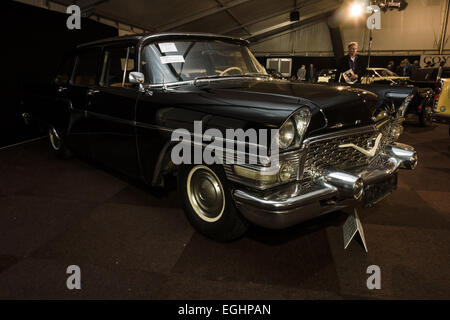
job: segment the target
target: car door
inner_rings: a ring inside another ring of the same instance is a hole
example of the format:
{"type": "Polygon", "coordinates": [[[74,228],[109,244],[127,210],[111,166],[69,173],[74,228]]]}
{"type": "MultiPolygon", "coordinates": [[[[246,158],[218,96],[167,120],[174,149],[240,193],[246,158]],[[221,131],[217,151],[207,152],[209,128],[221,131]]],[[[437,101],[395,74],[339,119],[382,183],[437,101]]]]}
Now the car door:
{"type": "Polygon", "coordinates": [[[51,127],[55,128],[58,133],[65,136],[67,131],[68,125],[70,118],[71,107],[68,91],[70,80],[75,63],[75,54],[64,56],[62,63],[59,67],[56,75],[49,87],[41,93],[40,99],[35,99],[38,109],[38,113],[41,113],[41,119],[51,127]]]}
{"type": "Polygon", "coordinates": [[[96,88],[98,80],[99,68],[102,51],[102,47],[91,47],[78,50],[75,67],[70,81],[67,86],[62,88],[63,92],[70,101],[70,118],[67,131],[67,143],[70,148],[82,156],[88,157],[92,157],[91,145],[89,137],[90,133],[93,129],[93,124],[88,117],[87,113],[88,103],[88,93],[96,88]]]}
{"type": "Polygon", "coordinates": [[[130,72],[135,71],[135,56],[133,44],[127,44],[105,46],[102,55],[100,72],[98,85],[90,88],[87,93],[87,116],[91,129],[89,136],[92,156],[95,160],[104,164],[131,177],[139,177],[139,170],[136,143],[135,120],[135,113],[136,101],[140,93],[137,87],[128,82],[128,76],[130,72]]]}

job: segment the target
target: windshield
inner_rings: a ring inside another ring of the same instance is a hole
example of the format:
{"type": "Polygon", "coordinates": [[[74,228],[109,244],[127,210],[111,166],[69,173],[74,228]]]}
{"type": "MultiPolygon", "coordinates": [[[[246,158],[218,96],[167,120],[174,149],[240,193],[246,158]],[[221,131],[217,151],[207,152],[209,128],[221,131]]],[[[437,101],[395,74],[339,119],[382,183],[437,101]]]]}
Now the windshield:
{"type": "Polygon", "coordinates": [[[247,47],[237,44],[214,40],[192,40],[188,41],[177,41],[152,43],[144,47],[142,54],[142,71],[145,75],[146,83],[150,83],[157,84],[193,80],[200,77],[210,77],[212,76],[223,77],[250,74],[267,74],[265,70],[259,63],[247,47]]]}

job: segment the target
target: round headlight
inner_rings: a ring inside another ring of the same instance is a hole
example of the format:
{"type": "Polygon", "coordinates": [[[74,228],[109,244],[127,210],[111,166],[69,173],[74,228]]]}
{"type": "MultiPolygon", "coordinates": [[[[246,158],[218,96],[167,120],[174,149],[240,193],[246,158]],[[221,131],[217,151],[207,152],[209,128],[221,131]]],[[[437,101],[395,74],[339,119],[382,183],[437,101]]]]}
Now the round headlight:
{"type": "Polygon", "coordinates": [[[441,106],[440,109],[441,112],[445,112],[446,108],[445,106],[441,106]]]}
{"type": "Polygon", "coordinates": [[[282,149],[288,148],[292,143],[294,141],[295,135],[295,126],[292,120],[288,120],[281,128],[280,127],[278,140],[279,144],[279,147],[282,149]]]}
{"type": "Polygon", "coordinates": [[[296,128],[298,133],[300,137],[303,137],[304,133],[305,133],[310,121],[311,117],[311,111],[307,108],[305,107],[301,109],[294,115],[294,119],[296,124],[296,128]]]}
{"type": "Polygon", "coordinates": [[[294,176],[295,172],[295,171],[291,163],[287,162],[281,166],[279,173],[280,180],[283,182],[287,182],[288,181],[294,176]]]}

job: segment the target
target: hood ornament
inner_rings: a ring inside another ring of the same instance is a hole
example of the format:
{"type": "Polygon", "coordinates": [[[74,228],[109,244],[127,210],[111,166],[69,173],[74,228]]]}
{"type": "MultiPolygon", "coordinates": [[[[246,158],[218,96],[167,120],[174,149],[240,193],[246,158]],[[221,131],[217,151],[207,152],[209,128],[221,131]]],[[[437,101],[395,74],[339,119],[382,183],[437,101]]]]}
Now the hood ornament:
{"type": "Polygon", "coordinates": [[[345,144],[339,145],[339,148],[346,148],[350,147],[355,149],[362,153],[368,157],[370,158],[374,157],[377,150],[381,141],[382,135],[382,133],[379,133],[372,148],[368,150],[367,150],[352,143],[350,144],[345,144]]]}

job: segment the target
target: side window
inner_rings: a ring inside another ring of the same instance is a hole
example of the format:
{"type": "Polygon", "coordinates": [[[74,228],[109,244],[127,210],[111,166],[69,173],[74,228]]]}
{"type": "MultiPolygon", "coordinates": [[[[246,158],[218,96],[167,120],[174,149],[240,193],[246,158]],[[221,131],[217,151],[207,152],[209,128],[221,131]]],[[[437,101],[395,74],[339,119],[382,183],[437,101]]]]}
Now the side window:
{"type": "Polygon", "coordinates": [[[55,78],[55,82],[57,83],[64,84],[68,83],[71,79],[72,73],[74,68],[75,58],[74,56],[70,56],[64,60],[58,71],[58,72],[55,78]]]}
{"type": "Polygon", "coordinates": [[[98,68],[98,64],[100,55],[100,48],[92,48],[94,49],[89,49],[81,52],[78,56],[77,64],[75,73],[73,79],[73,83],[78,85],[82,85],[91,86],[96,84],[96,80],[98,68]]]}
{"type": "Polygon", "coordinates": [[[104,49],[103,61],[103,65],[100,80],[100,85],[106,87],[127,87],[133,85],[129,82],[128,77],[130,72],[134,71],[135,67],[134,55],[134,51],[133,47],[108,47],[104,49]]]}

